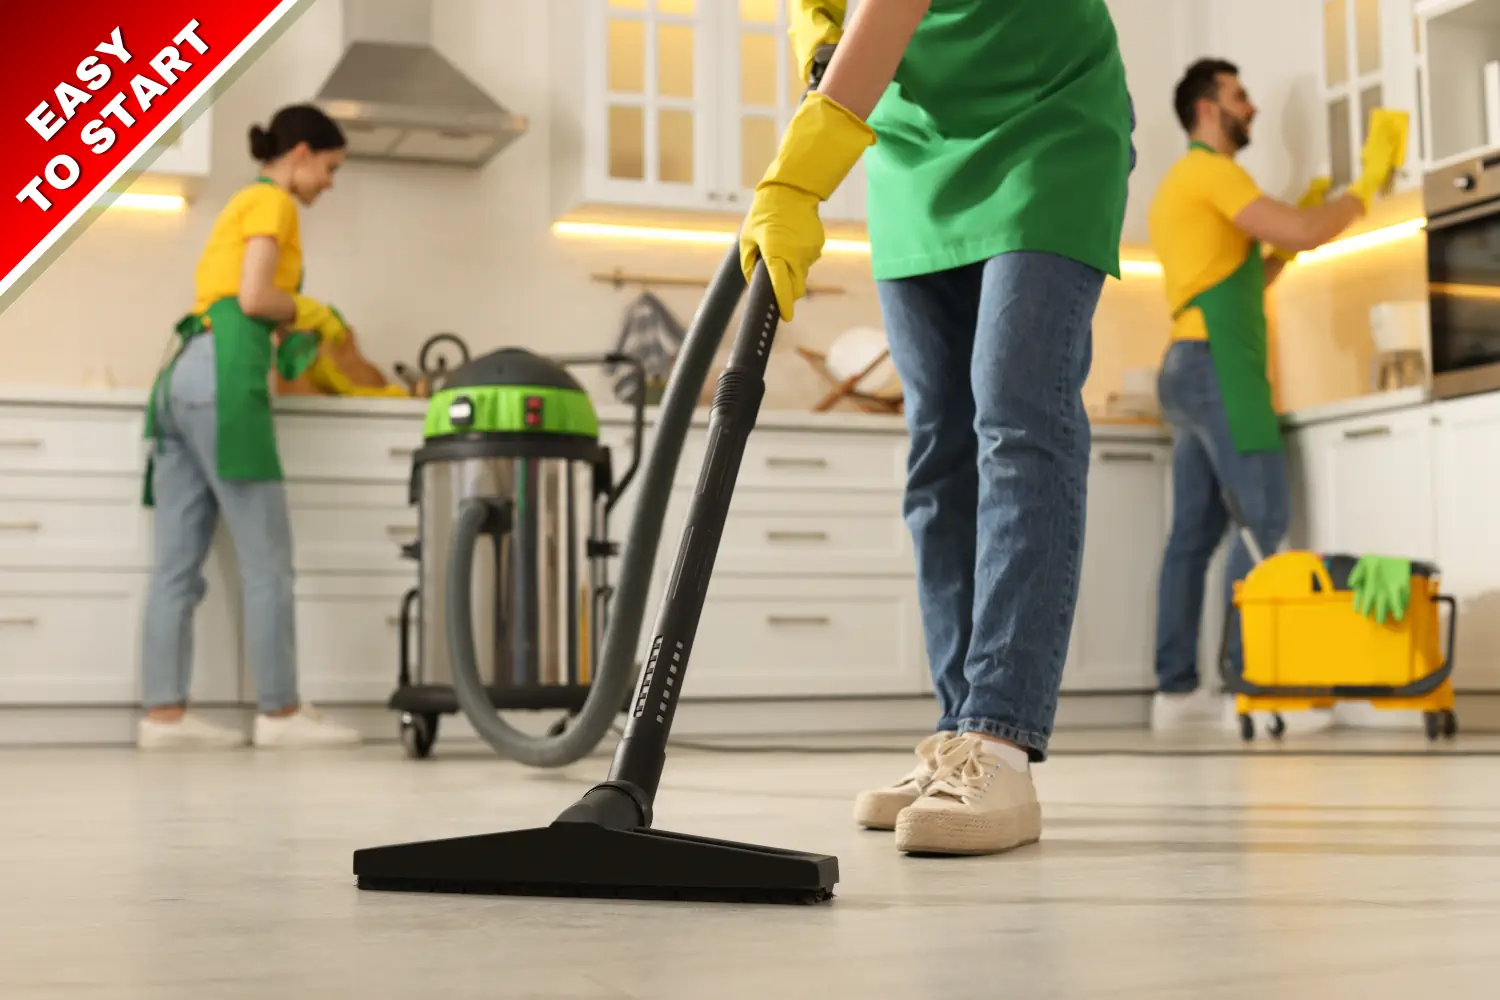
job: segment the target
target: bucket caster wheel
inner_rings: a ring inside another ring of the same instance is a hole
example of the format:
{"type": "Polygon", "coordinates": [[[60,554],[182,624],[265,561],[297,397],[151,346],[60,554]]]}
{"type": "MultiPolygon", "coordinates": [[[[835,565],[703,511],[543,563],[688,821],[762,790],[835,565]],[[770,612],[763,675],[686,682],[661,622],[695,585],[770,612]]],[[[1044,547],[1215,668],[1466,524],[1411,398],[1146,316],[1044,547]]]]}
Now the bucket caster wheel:
{"type": "Polygon", "coordinates": [[[1268,723],[1267,728],[1269,735],[1275,739],[1280,739],[1285,735],[1286,729],[1285,719],[1278,713],[1273,713],[1268,723]]]}
{"type": "Polygon", "coordinates": [[[1247,742],[1254,740],[1254,723],[1252,715],[1245,713],[1240,713],[1238,717],[1241,739],[1247,742]]]}
{"type": "Polygon", "coordinates": [[[400,724],[400,738],[407,757],[414,759],[424,759],[430,755],[437,738],[439,716],[434,713],[413,714],[403,712],[400,724]]]}
{"type": "Polygon", "coordinates": [[[1440,737],[1451,739],[1457,734],[1458,727],[1455,713],[1451,710],[1444,710],[1437,712],[1424,712],[1423,717],[1425,733],[1429,741],[1437,741],[1440,737]]]}

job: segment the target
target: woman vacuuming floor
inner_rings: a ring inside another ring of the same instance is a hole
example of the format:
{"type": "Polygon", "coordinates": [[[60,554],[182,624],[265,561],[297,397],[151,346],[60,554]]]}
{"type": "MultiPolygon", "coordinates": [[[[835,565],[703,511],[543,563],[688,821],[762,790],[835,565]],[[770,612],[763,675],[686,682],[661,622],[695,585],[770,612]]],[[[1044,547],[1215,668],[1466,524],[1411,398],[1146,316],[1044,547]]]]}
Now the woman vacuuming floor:
{"type": "Polygon", "coordinates": [[[870,251],[893,359],[904,386],[910,443],[904,513],[914,541],[927,654],[941,711],[936,733],[917,746],[917,767],[896,785],[859,795],[855,819],[866,827],[895,830],[896,848],[912,853],[991,853],[1037,841],[1042,819],[1029,765],[1046,759],[1076,601],[1083,537],[1091,433],[1081,394],[1091,361],[1091,324],[1106,274],[1116,276],[1129,173],[1133,167],[1133,113],[1113,22],[1105,0],[863,0],[846,26],[843,2],[790,0],[793,43],[805,81],[818,46],[838,45],[818,91],[804,99],[757,191],[740,240],[747,279],[758,257],[765,258],[783,317],[789,320],[825,238],[817,211],[862,156],[867,167],[870,251]]]}

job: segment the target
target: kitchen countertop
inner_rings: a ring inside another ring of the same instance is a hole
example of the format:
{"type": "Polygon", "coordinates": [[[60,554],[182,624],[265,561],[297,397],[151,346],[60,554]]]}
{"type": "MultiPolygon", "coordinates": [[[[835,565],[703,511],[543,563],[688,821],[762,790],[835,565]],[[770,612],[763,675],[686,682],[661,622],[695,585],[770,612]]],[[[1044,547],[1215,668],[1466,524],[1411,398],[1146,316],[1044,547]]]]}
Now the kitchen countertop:
{"type": "MultiPolygon", "coordinates": [[[[366,397],[286,396],[273,398],[273,410],[279,414],[371,417],[414,420],[425,414],[428,400],[366,397]]],[[[19,405],[100,407],[139,410],[145,405],[149,390],[141,388],[103,388],[0,385],[0,406],[19,405]]],[[[900,415],[847,412],[814,413],[809,411],[762,409],[758,415],[756,427],[797,430],[904,433],[904,418],[900,415]]],[[[1095,439],[1118,440],[1166,440],[1169,434],[1159,422],[1128,418],[1095,417],[1091,423],[1095,439]]],[[[629,424],[633,412],[631,408],[614,402],[598,406],[600,422],[612,425],[629,424]]],[[[701,406],[694,412],[693,423],[699,426],[707,425],[710,409],[701,406]]],[[[648,426],[654,421],[658,409],[648,406],[645,416],[648,426]]]]}
{"type": "Polygon", "coordinates": [[[1283,415],[1282,424],[1289,428],[1298,428],[1331,421],[1391,412],[1424,405],[1431,401],[1430,391],[1425,387],[1411,387],[1402,389],[1368,394],[1291,411],[1283,415]]]}

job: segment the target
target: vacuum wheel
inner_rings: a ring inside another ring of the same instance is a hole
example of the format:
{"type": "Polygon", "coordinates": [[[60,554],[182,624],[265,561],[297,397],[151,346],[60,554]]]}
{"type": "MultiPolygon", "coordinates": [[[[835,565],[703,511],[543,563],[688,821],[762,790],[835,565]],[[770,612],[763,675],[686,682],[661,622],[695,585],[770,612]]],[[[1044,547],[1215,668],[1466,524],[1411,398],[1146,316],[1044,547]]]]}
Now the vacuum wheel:
{"type": "Polygon", "coordinates": [[[1458,727],[1456,716],[1452,709],[1435,712],[1427,712],[1423,715],[1425,732],[1429,741],[1435,741],[1441,737],[1451,739],[1456,735],[1458,727]]]}
{"type": "Polygon", "coordinates": [[[411,759],[423,759],[429,756],[436,741],[438,733],[439,716],[434,713],[402,713],[400,725],[400,738],[406,754],[411,759]]]}

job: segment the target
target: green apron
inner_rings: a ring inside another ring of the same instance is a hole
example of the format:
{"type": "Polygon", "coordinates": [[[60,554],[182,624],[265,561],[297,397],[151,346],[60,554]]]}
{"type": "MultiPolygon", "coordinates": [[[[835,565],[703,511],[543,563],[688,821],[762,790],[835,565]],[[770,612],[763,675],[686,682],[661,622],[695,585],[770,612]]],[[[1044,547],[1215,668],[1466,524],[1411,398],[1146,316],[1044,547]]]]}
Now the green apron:
{"type": "Polygon", "coordinates": [[[1275,411],[1268,372],[1267,324],[1265,310],[1265,274],[1260,242],[1251,241],[1243,263],[1225,279],[1194,297],[1174,315],[1174,319],[1193,308],[1200,309],[1208,335],[1209,352],[1220,384],[1220,393],[1233,443],[1239,454],[1282,450],[1283,446],[1280,422],[1275,411]]]}
{"type": "MultiPolygon", "coordinates": [[[[142,500],[145,507],[154,507],[154,454],[162,445],[156,412],[163,386],[169,386],[173,369],[184,348],[194,337],[207,333],[213,337],[216,356],[217,475],[224,480],[279,480],[283,478],[275,437],[268,379],[273,358],[272,341],[276,323],[246,316],[235,297],[226,297],[212,304],[203,314],[188,315],[175,328],[182,341],[177,351],[155,381],[147,405],[144,437],[153,441],[152,454],[148,456],[142,500]]],[[[300,377],[316,358],[319,344],[317,335],[297,332],[285,337],[273,356],[279,373],[288,380],[300,377]]]]}

